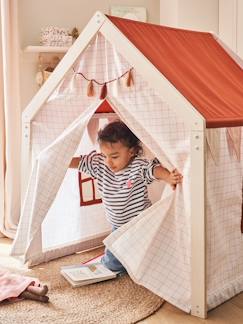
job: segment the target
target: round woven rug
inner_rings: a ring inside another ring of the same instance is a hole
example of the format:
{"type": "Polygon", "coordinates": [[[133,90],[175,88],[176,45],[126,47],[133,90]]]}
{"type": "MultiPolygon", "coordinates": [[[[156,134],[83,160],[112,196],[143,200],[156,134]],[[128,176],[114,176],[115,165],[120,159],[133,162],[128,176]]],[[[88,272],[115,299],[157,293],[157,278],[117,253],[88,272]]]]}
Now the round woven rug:
{"type": "Polygon", "coordinates": [[[47,304],[43,304],[35,301],[25,300],[9,304],[4,304],[0,305],[0,323],[9,324],[37,324],[41,323],[72,324],[125,324],[136,323],[152,314],[160,308],[164,300],[143,287],[136,284],[127,275],[114,279],[86,286],[76,288],[72,288],[68,282],[64,279],[60,273],[60,267],[64,265],[69,265],[84,262],[102,253],[101,249],[91,251],[64,257],[35,267],[24,272],[24,274],[29,276],[38,277],[43,283],[47,283],[49,287],[48,295],[51,301],[47,304]]]}

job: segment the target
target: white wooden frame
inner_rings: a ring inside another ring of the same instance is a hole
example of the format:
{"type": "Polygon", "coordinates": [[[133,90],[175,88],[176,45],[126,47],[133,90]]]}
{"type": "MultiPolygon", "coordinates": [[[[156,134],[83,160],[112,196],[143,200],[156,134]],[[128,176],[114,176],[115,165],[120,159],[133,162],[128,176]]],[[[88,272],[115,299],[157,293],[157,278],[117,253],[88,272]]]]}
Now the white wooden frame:
{"type": "Polygon", "coordinates": [[[177,90],[125,36],[118,29],[106,16],[99,12],[95,14],[79,37],[61,61],[55,70],[38,92],[24,111],[22,120],[23,128],[22,133],[23,137],[22,142],[22,193],[25,193],[30,167],[30,140],[31,134],[30,129],[31,121],[53,91],[71,67],[80,54],[83,52],[98,31],[115,46],[117,50],[149,83],[165,101],[167,101],[174,110],[191,129],[191,149],[192,147],[191,162],[192,171],[191,174],[191,218],[192,222],[191,233],[191,306],[192,304],[191,314],[199,317],[206,318],[207,314],[206,303],[206,270],[205,261],[206,257],[205,244],[206,240],[205,217],[205,121],[201,114],[177,90]]]}
{"type": "Polygon", "coordinates": [[[207,318],[207,304],[206,275],[206,189],[206,174],[205,170],[206,152],[206,142],[205,127],[201,130],[192,130],[191,133],[191,204],[191,314],[203,318],[207,318]]]}

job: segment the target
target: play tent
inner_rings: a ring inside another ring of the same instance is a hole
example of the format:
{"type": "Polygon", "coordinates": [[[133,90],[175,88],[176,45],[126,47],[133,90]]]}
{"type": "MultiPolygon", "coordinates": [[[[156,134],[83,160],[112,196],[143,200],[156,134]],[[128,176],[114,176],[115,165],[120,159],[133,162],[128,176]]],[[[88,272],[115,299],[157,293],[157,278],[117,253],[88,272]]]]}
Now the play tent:
{"type": "Polygon", "coordinates": [[[184,175],[184,182],[174,191],[159,182],[152,198],[154,203],[151,207],[107,237],[104,242],[126,267],[132,279],[183,310],[204,318],[210,310],[243,290],[243,238],[240,227],[242,210],[242,151],[241,131],[243,123],[243,79],[242,62],[211,33],[189,31],[133,21],[104,15],[97,12],[46,82],[23,112],[23,189],[27,188],[17,233],[12,249],[12,255],[21,256],[32,265],[78,251],[98,246],[110,231],[104,215],[102,204],[79,207],[77,172],[67,169],[71,159],[75,155],[86,153],[95,147],[93,143],[97,129],[105,121],[119,116],[141,140],[150,155],[155,156],[169,169],[178,168],[184,175]]]}

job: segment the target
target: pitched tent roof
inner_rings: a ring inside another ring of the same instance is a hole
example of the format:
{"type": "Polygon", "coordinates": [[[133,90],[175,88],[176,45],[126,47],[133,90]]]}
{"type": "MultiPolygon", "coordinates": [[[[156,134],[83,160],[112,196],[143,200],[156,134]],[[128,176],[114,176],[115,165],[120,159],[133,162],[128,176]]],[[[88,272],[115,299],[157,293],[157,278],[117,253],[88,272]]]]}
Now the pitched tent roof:
{"type": "Polygon", "coordinates": [[[177,89],[198,111],[205,119],[207,128],[239,126],[243,126],[243,70],[215,39],[211,33],[192,31],[161,26],[108,16],[110,20],[147,58],[177,89]]]}

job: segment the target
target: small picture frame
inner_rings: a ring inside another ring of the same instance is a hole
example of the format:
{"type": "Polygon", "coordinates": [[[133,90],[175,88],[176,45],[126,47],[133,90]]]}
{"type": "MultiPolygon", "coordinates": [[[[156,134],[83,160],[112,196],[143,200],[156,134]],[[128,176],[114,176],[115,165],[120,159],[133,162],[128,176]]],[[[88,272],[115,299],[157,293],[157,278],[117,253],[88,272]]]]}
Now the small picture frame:
{"type": "Polygon", "coordinates": [[[146,22],[147,21],[147,17],[146,8],[142,7],[126,6],[120,6],[112,5],[110,8],[110,14],[117,17],[130,19],[138,21],[146,22]]]}

